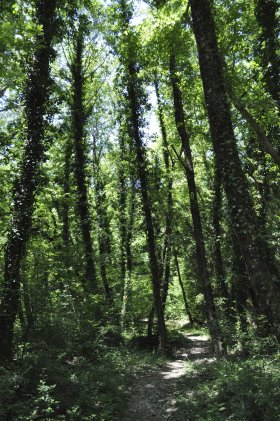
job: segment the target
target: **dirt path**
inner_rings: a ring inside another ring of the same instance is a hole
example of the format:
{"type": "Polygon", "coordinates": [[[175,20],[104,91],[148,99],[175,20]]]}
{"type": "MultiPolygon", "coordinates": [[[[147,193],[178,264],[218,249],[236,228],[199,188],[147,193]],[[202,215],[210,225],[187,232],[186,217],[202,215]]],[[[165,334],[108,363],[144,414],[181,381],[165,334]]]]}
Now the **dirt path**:
{"type": "Polygon", "coordinates": [[[122,421],[160,421],[164,420],[181,421],[185,420],[184,415],[179,413],[176,403],[176,395],[180,378],[185,374],[186,368],[186,361],[190,361],[195,364],[199,364],[213,360],[210,351],[209,342],[207,336],[189,335],[185,335],[189,342],[189,346],[179,351],[175,360],[168,362],[164,366],[152,369],[139,375],[132,386],[132,390],[127,404],[127,408],[122,418],[122,421]]]}

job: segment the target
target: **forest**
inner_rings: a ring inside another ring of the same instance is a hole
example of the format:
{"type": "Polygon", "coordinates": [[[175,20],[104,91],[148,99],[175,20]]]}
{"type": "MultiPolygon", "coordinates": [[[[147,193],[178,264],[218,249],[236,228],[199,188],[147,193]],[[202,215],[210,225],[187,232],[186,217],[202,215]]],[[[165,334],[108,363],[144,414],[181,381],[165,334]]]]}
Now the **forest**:
{"type": "Polygon", "coordinates": [[[280,156],[280,44],[279,1],[274,0],[0,0],[0,408],[0,421],[54,420],[143,421],[155,420],[202,421],[280,421],[280,198],[279,178],[280,156]]]}

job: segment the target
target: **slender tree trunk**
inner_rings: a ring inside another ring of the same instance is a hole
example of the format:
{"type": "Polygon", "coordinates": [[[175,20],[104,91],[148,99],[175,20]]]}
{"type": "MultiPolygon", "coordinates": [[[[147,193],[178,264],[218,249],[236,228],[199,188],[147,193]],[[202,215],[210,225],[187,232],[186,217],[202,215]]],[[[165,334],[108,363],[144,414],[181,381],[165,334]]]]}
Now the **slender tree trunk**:
{"type": "Polygon", "coordinates": [[[126,220],[126,203],[127,191],[125,183],[125,174],[124,170],[125,160],[125,139],[124,134],[121,127],[119,136],[120,154],[119,179],[119,221],[120,243],[120,250],[121,254],[120,259],[120,271],[122,283],[122,296],[124,296],[125,285],[126,273],[126,242],[127,232],[126,227],[127,229],[126,220]]]}
{"type": "Polygon", "coordinates": [[[93,134],[93,163],[94,185],[96,204],[96,211],[98,223],[98,233],[99,255],[99,264],[105,299],[109,304],[113,305],[113,296],[112,291],[108,277],[107,272],[107,266],[110,254],[111,254],[111,238],[108,218],[106,206],[106,202],[105,185],[102,179],[101,169],[100,168],[101,152],[98,151],[95,137],[93,134]]]}
{"type": "Polygon", "coordinates": [[[181,275],[180,268],[178,260],[177,252],[175,250],[174,255],[175,263],[178,276],[179,283],[181,288],[186,314],[189,319],[190,324],[192,327],[194,323],[193,320],[188,303],[186,296],[185,290],[182,279],[181,275]]]}
{"type": "Polygon", "coordinates": [[[160,273],[156,249],[156,245],[152,215],[152,209],[149,197],[148,190],[147,171],[146,164],[145,149],[143,143],[141,131],[141,102],[140,104],[141,87],[139,82],[137,69],[135,61],[135,53],[131,31],[129,27],[129,12],[125,0],[120,1],[122,20],[124,41],[127,48],[127,57],[125,57],[125,66],[127,81],[127,95],[128,99],[130,116],[129,116],[131,131],[137,158],[138,170],[138,175],[141,186],[142,203],[144,212],[147,236],[148,249],[152,280],[153,294],[156,311],[159,337],[159,349],[164,351],[166,347],[166,328],[165,324],[164,313],[161,296],[161,290],[160,273]]]}
{"type": "Polygon", "coordinates": [[[29,289],[28,282],[27,278],[23,275],[22,276],[23,298],[24,307],[26,316],[27,324],[28,328],[29,328],[33,325],[34,319],[33,311],[31,302],[29,289]]]}
{"type": "Polygon", "coordinates": [[[99,169],[97,172],[95,169],[95,187],[96,205],[96,209],[98,220],[98,233],[99,253],[99,257],[100,271],[104,292],[106,301],[111,304],[113,303],[113,297],[111,288],[109,282],[107,272],[107,262],[110,255],[111,248],[110,243],[109,223],[104,201],[105,201],[105,197],[104,186],[100,179],[99,169]]]}
{"type": "Polygon", "coordinates": [[[221,336],[219,324],[214,301],[213,292],[207,266],[207,262],[199,207],[197,195],[197,190],[195,180],[192,157],[189,138],[185,124],[182,96],[179,86],[179,82],[176,73],[176,67],[175,56],[172,52],[170,59],[170,73],[173,91],[174,107],[174,113],[176,125],[181,141],[185,160],[184,165],[188,186],[191,212],[193,224],[193,231],[196,248],[197,269],[199,278],[200,286],[202,289],[204,295],[206,315],[214,350],[218,355],[222,353],[221,336]]]}
{"type": "Polygon", "coordinates": [[[151,343],[152,343],[153,337],[154,324],[155,314],[155,305],[154,302],[149,312],[148,318],[147,329],[147,335],[150,342],[151,343]]]}
{"type": "Polygon", "coordinates": [[[277,16],[277,11],[279,14],[279,2],[276,0],[255,0],[256,5],[255,12],[257,20],[261,28],[262,33],[260,39],[260,44],[261,56],[264,73],[264,77],[268,91],[280,110],[280,75],[279,71],[280,67],[279,44],[279,33],[280,29],[279,24],[279,16],[277,16]]]}
{"type": "Polygon", "coordinates": [[[247,330],[247,308],[248,290],[249,286],[248,283],[248,279],[245,265],[240,252],[238,245],[233,242],[233,267],[232,271],[233,275],[233,282],[232,280],[233,288],[233,299],[235,302],[236,310],[240,323],[240,328],[243,334],[246,334],[247,330]]]}
{"type": "Polygon", "coordinates": [[[231,319],[230,312],[230,295],[229,290],[225,281],[226,276],[224,266],[221,243],[221,226],[220,222],[221,218],[222,198],[222,186],[221,175],[218,169],[217,163],[215,166],[214,185],[211,178],[209,163],[204,152],[203,157],[204,164],[207,174],[208,188],[214,190],[214,194],[212,216],[214,236],[214,264],[216,279],[220,297],[224,299],[225,309],[229,320],[231,319]]]}
{"type": "Polygon", "coordinates": [[[18,311],[18,315],[21,327],[22,332],[24,332],[26,329],[26,323],[24,314],[23,309],[22,303],[20,299],[19,298],[18,311]]]}
{"type": "Polygon", "coordinates": [[[82,23],[76,36],[75,47],[75,56],[71,67],[73,82],[73,95],[72,118],[72,126],[74,138],[75,168],[75,172],[77,192],[77,207],[79,216],[82,235],[84,246],[86,265],[84,286],[87,291],[93,292],[97,292],[97,285],[96,272],[93,255],[93,248],[91,236],[91,219],[89,211],[85,164],[86,160],[85,147],[85,121],[86,123],[84,100],[84,87],[83,64],[83,54],[84,44],[82,23]]]}
{"type": "Polygon", "coordinates": [[[0,359],[12,359],[13,329],[18,310],[20,289],[20,267],[25,251],[30,232],[36,191],[39,183],[39,171],[43,156],[43,140],[45,124],[44,118],[46,111],[46,104],[48,100],[50,83],[50,61],[54,54],[51,46],[53,34],[53,23],[55,15],[56,0],[37,0],[36,5],[36,11],[37,23],[42,26],[42,33],[38,34],[36,40],[37,50],[34,58],[33,67],[29,75],[25,96],[26,100],[27,135],[24,156],[19,178],[16,183],[11,223],[5,253],[5,263],[3,289],[0,311],[0,359]]]}
{"type": "Polygon", "coordinates": [[[152,276],[153,292],[157,318],[160,347],[163,351],[166,346],[166,329],[165,325],[164,314],[161,297],[160,279],[160,275],[156,251],[156,244],[155,240],[151,206],[148,194],[148,189],[144,147],[140,133],[140,125],[139,120],[137,98],[135,90],[136,74],[135,67],[131,63],[128,70],[130,79],[129,81],[128,92],[131,110],[131,119],[138,164],[138,172],[141,185],[141,192],[146,224],[148,245],[151,270],[152,276]]]}
{"type": "Polygon", "coordinates": [[[215,171],[214,190],[213,217],[214,239],[214,263],[217,282],[220,290],[220,295],[224,301],[224,308],[227,315],[228,319],[230,319],[230,300],[229,293],[227,285],[225,281],[225,274],[222,255],[221,246],[221,224],[220,226],[221,212],[222,199],[221,190],[221,175],[216,165],[215,171]]]}
{"type": "Polygon", "coordinates": [[[262,260],[265,262],[272,279],[280,279],[280,270],[279,263],[276,256],[276,247],[272,244],[268,242],[270,239],[270,229],[269,227],[270,221],[268,217],[269,213],[268,205],[271,186],[269,173],[269,169],[266,164],[265,154],[261,147],[261,142],[259,138],[260,144],[260,150],[252,149],[249,144],[247,152],[248,158],[255,163],[248,166],[248,175],[254,179],[256,189],[258,190],[260,198],[260,206],[258,214],[258,234],[259,232],[258,240],[262,260]],[[256,166],[261,170],[260,177],[261,178],[255,179],[254,174],[256,166]]]}
{"type": "Polygon", "coordinates": [[[243,172],[239,157],[233,130],[230,112],[222,70],[222,66],[217,43],[214,23],[209,0],[190,0],[194,32],[198,49],[200,68],[203,84],[205,98],[214,150],[227,198],[232,227],[236,237],[236,241],[240,244],[241,252],[245,262],[250,281],[263,312],[274,327],[275,334],[280,342],[280,315],[279,311],[280,291],[279,287],[271,281],[265,262],[262,260],[259,248],[257,220],[251,199],[249,195],[247,181],[243,172]]]}
{"type": "Polygon", "coordinates": [[[68,249],[70,240],[70,233],[69,214],[69,210],[70,188],[70,182],[71,162],[71,158],[72,146],[71,142],[69,138],[66,139],[65,152],[64,172],[63,187],[63,192],[64,194],[62,206],[62,234],[63,242],[65,250],[65,254],[69,253],[68,249]]]}
{"type": "Polygon", "coordinates": [[[131,286],[132,266],[133,262],[132,261],[132,256],[131,245],[133,230],[134,221],[135,213],[135,189],[133,185],[130,201],[130,206],[128,223],[126,228],[125,247],[125,257],[126,261],[125,274],[123,294],[122,307],[122,312],[121,323],[124,328],[126,320],[127,310],[129,306],[131,297],[131,286]]]}
{"type": "Polygon", "coordinates": [[[163,155],[165,165],[167,184],[167,208],[165,226],[165,235],[162,260],[163,264],[162,300],[164,308],[165,307],[170,281],[171,247],[172,228],[173,212],[173,199],[172,194],[173,180],[171,172],[170,163],[170,157],[168,147],[168,143],[167,134],[165,126],[163,113],[163,109],[160,97],[158,82],[157,77],[155,77],[155,89],[157,100],[158,113],[161,132],[162,137],[163,155]]]}

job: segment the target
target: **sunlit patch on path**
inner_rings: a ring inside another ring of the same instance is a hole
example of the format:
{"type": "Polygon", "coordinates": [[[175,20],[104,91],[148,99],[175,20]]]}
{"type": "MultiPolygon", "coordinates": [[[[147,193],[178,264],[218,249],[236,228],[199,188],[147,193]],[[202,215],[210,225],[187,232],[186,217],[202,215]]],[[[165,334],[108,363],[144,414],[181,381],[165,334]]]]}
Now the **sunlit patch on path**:
{"type": "Polygon", "coordinates": [[[180,350],[179,351],[175,360],[168,362],[161,367],[149,369],[140,375],[137,376],[134,383],[127,403],[127,407],[121,421],[150,421],[148,420],[159,421],[164,420],[181,421],[185,419],[184,415],[179,413],[176,399],[179,381],[186,373],[186,363],[190,362],[197,364],[214,360],[211,354],[209,341],[206,336],[196,335],[186,335],[187,339],[191,341],[188,347],[180,350]]]}

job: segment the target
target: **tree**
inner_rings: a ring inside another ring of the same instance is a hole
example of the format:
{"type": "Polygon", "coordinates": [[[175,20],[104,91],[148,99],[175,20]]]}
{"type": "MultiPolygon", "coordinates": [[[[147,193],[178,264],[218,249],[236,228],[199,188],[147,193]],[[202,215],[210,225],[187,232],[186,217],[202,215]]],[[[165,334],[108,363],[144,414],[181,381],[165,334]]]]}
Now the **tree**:
{"type": "Polygon", "coordinates": [[[96,143],[95,134],[92,134],[93,142],[93,169],[95,190],[96,204],[96,210],[98,222],[98,237],[99,249],[100,271],[104,292],[106,301],[111,305],[113,301],[112,291],[110,287],[108,278],[107,269],[107,264],[108,260],[111,250],[111,243],[108,218],[106,206],[106,198],[105,187],[101,171],[101,154],[102,150],[98,150],[97,141],[96,143]]]}
{"type": "Polygon", "coordinates": [[[172,240],[173,218],[173,203],[172,190],[173,184],[172,165],[170,163],[171,160],[167,135],[166,129],[164,121],[163,106],[161,102],[160,94],[159,89],[159,84],[156,75],[155,78],[155,89],[157,100],[158,116],[160,125],[162,140],[162,144],[163,156],[166,174],[167,182],[167,200],[166,198],[167,206],[165,228],[165,234],[162,255],[162,265],[163,269],[162,284],[162,298],[164,307],[166,302],[170,281],[170,269],[172,250],[172,240]]]}
{"type": "Polygon", "coordinates": [[[250,281],[262,310],[274,328],[276,337],[280,340],[279,313],[277,309],[279,300],[279,289],[271,280],[265,263],[261,257],[256,216],[248,190],[248,185],[239,158],[235,140],[222,69],[222,64],[217,43],[214,23],[209,0],[191,0],[191,6],[193,25],[198,51],[200,68],[213,145],[218,167],[221,172],[223,184],[227,197],[232,227],[234,231],[235,239],[239,243],[250,281]]]}
{"type": "Polygon", "coordinates": [[[77,205],[80,221],[80,225],[84,244],[86,265],[85,274],[85,281],[84,286],[87,291],[97,292],[97,286],[96,272],[93,254],[93,248],[91,236],[91,220],[89,210],[85,165],[86,160],[85,149],[85,132],[86,114],[84,102],[84,80],[83,59],[84,41],[86,21],[80,17],[80,24],[76,34],[75,45],[75,55],[74,60],[71,66],[71,70],[73,81],[72,125],[74,140],[75,162],[75,173],[77,189],[77,205]]]}
{"type": "Polygon", "coordinates": [[[36,17],[38,24],[42,26],[42,32],[37,33],[34,59],[28,76],[28,80],[25,92],[25,107],[27,126],[27,140],[20,175],[14,186],[14,201],[11,221],[5,255],[5,266],[4,281],[0,313],[0,324],[1,328],[0,339],[0,358],[12,359],[13,339],[13,329],[18,309],[20,288],[20,268],[32,224],[32,216],[35,197],[39,182],[39,175],[40,165],[42,161],[44,148],[43,141],[46,122],[45,118],[50,88],[50,63],[54,55],[52,45],[55,27],[54,22],[56,10],[56,0],[46,1],[36,1],[36,17]]]}
{"type": "Polygon", "coordinates": [[[258,22],[261,28],[260,45],[262,67],[263,65],[264,77],[268,91],[280,110],[280,79],[279,75],[280,59],[277,50],[279,50],[279,18],[277,18],[277,12],[279,4],[274,0],[256,0],[255,14],[258,22]]]}
{"type": "Polygon", "coordinates": [[[156,311],[159,340],[159,346],[162,351],[166,348],[166,330],[161,296],[160,275],[159,266],[157,256],[153,221],[152,216],[152,210],[149,196],[145,152],[141,132],[141,121],[142,117],[141,112],[141,88],[138,77],[137,64],[135,60],[136,54],[133,43],[135,39],[132,35],[132,31],[129,27],[129,17],[130,13],[127,9],[127,6],[123,0],[120,1],[120,10],[122,18],[122,31],[124,38],[124,42],[126,46],[126,57],[124,57],[127,86],[126,84],[129,109],[129,121],[137,159],[138,173],[141,189],[142,202],[145,218],[149,256],[152,280],[154,303],[156,311]]]}
{"type": "Polygon", "coordinates": [[[192,154],[190,146],[190,139],[186,129],[181,90],[180,92],[178,77],[176,71],[176,60],[174,52],[171,52],[170,59],[170,74],[173,91],[174,107],[174,113],[176,125],[182,144],[182,150],[184,154],[184,160],[180,160],[184,168],[187,180],[188,186],[193,227],[193,231],[196,247],[197,268],[200,285],[204,295],[206,315],[214,350],[217,355],[222,354],[221,335],[216,311],[211,283],[208,271],[205,247],[201,222],[200,211],[198,203],[197,194],[192,154]]]}

